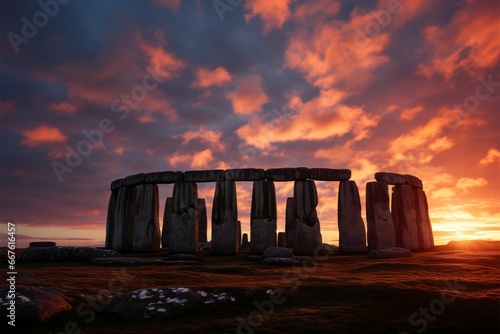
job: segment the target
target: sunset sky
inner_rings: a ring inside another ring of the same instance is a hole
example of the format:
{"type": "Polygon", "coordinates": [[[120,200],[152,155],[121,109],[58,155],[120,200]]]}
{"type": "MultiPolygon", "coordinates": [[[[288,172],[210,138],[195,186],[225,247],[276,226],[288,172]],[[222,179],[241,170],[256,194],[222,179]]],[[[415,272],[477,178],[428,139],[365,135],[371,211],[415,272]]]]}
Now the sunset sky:
{"type": "MultiPolygon", "coordinates": [[[[41,0],[47,4],[47,15],[37,1],[1,1],[1,135],[0,232],[5,234],[9,219],[17,225],[18,247],[25,247],[30,241],[52,240],[61,245],[104,245],[106,217],[110,181],[136,173],[169,170],[294,167],[348,168],[359,187],[365,217],[365,186],[379,170],[415,175],[422,179],[428,198],[436,245],[455,239],[500,239],[500,5],[498,0],[441,1],[437,0],[388,1],[210,0],[96,1],[41,0]],[[76,151],[80,158],[67,159],[68,152],[76,151]],[[89,136],[95,141],[90,148],[85,142],[89,136]]],[[[337,220],[337,183],[317,182],[319,197],[318,211],[324,242],[338,243],[337,220]]],[[[249,231],[251,183],[238,182],[238,213],[245,233],[249,231]]],[[[278,200],[278,231],[284,231],[285,199],[293,194],[293,183],[276,183],[278,200]]],[[[199,197],[206,198],[210,217],[214,184],[199,184],[199,197]]],[[[171,195],[172,186],[160,185],[160,225],[166,197],[171,195]]]]}

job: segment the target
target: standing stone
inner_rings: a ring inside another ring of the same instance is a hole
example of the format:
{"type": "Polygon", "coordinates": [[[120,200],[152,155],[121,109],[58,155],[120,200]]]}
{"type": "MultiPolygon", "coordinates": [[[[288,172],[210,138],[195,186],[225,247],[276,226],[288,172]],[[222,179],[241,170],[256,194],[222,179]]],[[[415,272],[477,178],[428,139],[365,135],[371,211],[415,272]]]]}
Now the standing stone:
{"type": "Polygon", "coordinates": [[[285,232],[279,232],[278,235],[278,247],[283,247],[283,248],[287,247],[287,243],[286,234],[285,232]]]}
{"type": "Polygon", "coordinates": [[[396,246],[414,251],[419,250],[419,241],[417,224],[416,219],[415,201],[412,188],[411,186],[404,184],[400,184],[393,187],[392,217],[395,228],[396,242],[396,246]]]}
{"type": "Polygon", "coordinates": [[[431,242],[431,247],[434,248],[434,241],[433,234],[432,225],[430,220],[428,203],[427,198],[425,191],[423,193],[424,197],[425,209],[425,211],[428,224],[429,234],[431,242]]]}
{"type": "Polygon", "coordinates": [[[240,250],[243,251],[247,251],[249,249],[248,234],[246,233],[245,232],[242,236],[242,241],[240,250]]]}
{"type": "Polygon", "coordinates": [[[197,208],[198,204],[197,183],[189,182],[180,182],[175,184],[173,194],[172,214],[169,229],[169,252],[173,254],[178,253],[193,254],[197,254],[198,250],[199,225],[197,208]]]}
{"type": "Polygon", "coordinates": [[[250,247],[251,253],[256,254],[262,254],[264,250],[270,247],[276,247],[277,215],[276,198],[274,182],[269,180],[260,180],[258,181],[254,181],[252,196],[251,219],[250,227],[251,229],[250,236],[252,241],[250,247]]]}
{"type": "Polygon", "coordinates": [[[242,237],[241,222],[239,219],[237,222],[238,239],[238,247],[242,246],[241,245],[242,237]]]}
{"type": "Polygon", "coordinates": [[[118,192],[117,201],[114,214],[114,218],[112,244],[112,250],[128,252],[133,250],[133,230],[134,212],[135,200],[137,189],[136,187],[121,187],[118,192]]]}
{"type": "Polygon", "coordinates": [[[118,189],[112,191],[110,197],[110,199],[108,205],[107,217],[106,232],[105,247],[111,249],[113,244],[112,239],[113,241],[113,234],[115,219],[114,220],[115,211],[117,203],[119,188],[116,188],[118,189]]]}
{"type": "Polygon", "coordinates": [[[367,251],[366,244],[366,233],[364,223],[361,214],[361,204],[358,189],[354,181],[341,181],[339,186],[338,209],[339,246],[341,252],[352,253],[362,253],[367,251]]]}
{"type": "Polygon", "coordinates": [[[162,248],[168,248],[169,246],[169,228],[171,220],[172,212],[173,198],[171,197],[167,197],[165,204],[163,220],[162,235],[162,248]]]}
{"type": "Polygon", "coordinates": [[[313,180],[296,180],[294,186],[294,198],[295,224],[295,242],[294,253],[297,255],[313,255],[322,245],[322,237],[320,231],[320,223],[318,218],[316,209],[318,202],[317,190],[313,180]]]}
{"type": "Polygon", "coordinates": [[[295,217],[294,198],[292,197],[288,197],[286,203],[286,208],[285,225],[286,243],[288,248],[294,248],[295,246],[295,226],[296,222],[295,217]]]}
{"type": "Polygon", "coordinates": [[[206,204],[205,199],[198,199],[198,210],[199,232],[199,237],[198,241],[201,242],[207,242],[207,217],[206,204]]]}
{"type": "Polygon", "coordinates": [[[158,186],[155,184],[143,184],[138,187],[135,204],[133,238],[133,252],[159,252],[161,239],[159,225],[159,203],[158,186]]]}
{"type": "Polygon", "coordinates": [[[389,207],[389,199],[387,182],[368,182],[366,186],[366,211],[367,219],[368,241],[368,250],[379,249],[383,249],[396,247],[395,232],[391,214],[389,207]]]}
{"type": "Polygon", "coordinates": [[[418,233],[420,249],[423,250],[429,250],[433,248],[433,243],[432,230],[428,216],[425,194],[422,188],[413,188],[413,192],[415,201],[416,214],[416,218],[418,233]]]}
{"type": "Polygon", "coordinates": [[[237,206],[235,181],[217,181],[216,186],[212,211],[212,253],[217,254],[237,254],[238,250],[237,206]]]}

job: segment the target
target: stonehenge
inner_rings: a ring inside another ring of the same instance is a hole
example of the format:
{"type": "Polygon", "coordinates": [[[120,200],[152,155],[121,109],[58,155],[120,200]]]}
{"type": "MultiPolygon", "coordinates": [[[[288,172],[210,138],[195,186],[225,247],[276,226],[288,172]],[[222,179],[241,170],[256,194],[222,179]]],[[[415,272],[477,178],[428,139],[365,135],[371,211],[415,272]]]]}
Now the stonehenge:
{"type": "Polygon", "coordinates": [[[235,255],[241,250],[248,250],[253,254],[262,255],[267,248],[279,246],[293,249],[296,255],[315,255],[324,246],[317,209],[319,200],[315,182],[338,182],[338,210],[339,250],[343,253],[365,253],[369,250],[399,247],[415,251],[431,250],[434,245],[431,223],[429,217],[427,200],[422,181],[416,176],[382,172],[374,174],[375,181],[366,183],[366,228],[363,220],[361,203],[357,185],[351,179],[351,171],[347,169],[315,168],[300,167],[263,169],[253,168],[155,172],[136,174],[111,182],[107,217],[105,247],[111,249],[124,252],[158,252],[162,247],[171,253],[198,254],[199,243],[205,243],[210,239],[212,254],[235,255]],[[238,206],[236,192],[237,182],[253,182],[250,216],[250,234],[242,234],[241,224],[238,218],[238,206]],[[277,231],[278,223],[275,182],[293,182],[293,195],[286,200],[285,232],[277,231]],[[198,198],[197,183],[215,183],[210,226],[207,217],[207,204],[203,198],[198,198]],[[173,194],[165,200],[162,229],[160,234],[158,185],[173,184],[173,194]],[[392,188],[391,201],[389,195],[389,184],[392,188]],[[206,237],[211,226],[211,238],[206,237]]]}

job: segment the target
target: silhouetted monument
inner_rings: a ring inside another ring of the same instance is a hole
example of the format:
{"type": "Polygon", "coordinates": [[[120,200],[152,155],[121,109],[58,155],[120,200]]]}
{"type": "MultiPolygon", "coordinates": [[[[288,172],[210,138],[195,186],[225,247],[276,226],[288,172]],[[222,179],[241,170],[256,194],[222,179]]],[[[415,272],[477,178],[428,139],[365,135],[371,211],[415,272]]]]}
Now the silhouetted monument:
{"type": "Polygon", "coordinates": [[[198,253],[198,243],[207,241],[207,217],[205,200],[198,198],[197,183],[204,182],[216,183],[212,209],[212,254],[237,254],[240,245],[255,254],[262,254],[265,249],[277,246],[277,210],[275,182],[294,182],[293,197],[287,198],[286,208],[285,231],[279,234],[279,246],[293,248],[296,255],[313,255],[322,248],[321,224],[317,214],[318,197],[315,181],[339,182],[338,210],[339,246],[341,253],[358,253],[367,251],[366,238],[368,236],[368,249],[383,249],[397,246],[413,250],[430,250],[434,244],[426,197],[421,180],[413,176],[391,173],[375,173],[376,182],[369,182],[366,186],[366,210],[368,233],[366,233],[361,213],[361,206],[358,189],[355,182],[350,180],[351,171],[347,169],[311,168],[275,168],[266,170],[253,168],[218,170],[198,170],[182,172],[168,171],[133,175],[112,182],[108,210],[106,232],[106,247],[125,252],[154,252],[159,250],[160,245],[173,253],[198,253]],[[250,217],[250,244],[245,233],[241,238],[241,227],[238,220],[236,189],[236,182],[253,182],[252,201],[250,217]],[[158,215],[158,184],[174,184],[173,196],[166,198],[162,233],[160,238],[158,215]],[[392,210],[389,209],[388,185],[394,185],[392,210]]]}

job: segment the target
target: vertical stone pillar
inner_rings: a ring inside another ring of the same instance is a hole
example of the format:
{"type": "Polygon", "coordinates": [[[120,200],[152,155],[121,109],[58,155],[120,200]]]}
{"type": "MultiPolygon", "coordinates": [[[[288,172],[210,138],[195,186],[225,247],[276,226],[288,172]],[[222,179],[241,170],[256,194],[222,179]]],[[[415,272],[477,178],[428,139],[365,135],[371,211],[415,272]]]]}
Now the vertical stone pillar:
{"type": "Polygon", "coordinates": [[[217,181],[216,186],[212,211],[212,253],[217,254],[237,254],[238,250],[237,210],[236,187],[234,181],[217,181]]]}
{"type": "Polygon", "coordinates": [[[159,203],[158,186],[155,184],[143,184],[138,187],[135,203],[133,237],[133,252],[155,252],[159,251],[161,239],[159,225],[159,203]]]}
{"type": "Polygon", "coordinates": [[[294,198],[292,197],[288,197],[286,203],[286,210],[285,223],[286,243],[288,248],[294,248],[295,246],[295,226],[296,222],[295,217],[294,198]]]}
{"type": "Polygon", "coordinates": [[[238,235],[237,233],[238,238],[237,239],[238,249],[241,246],[242,238],[241,221],[239,219],[237,222],[237,227],[238,235]]]}
{"type": "Polygon", "coordinates": [[[250,224],[251,230],[250,236],[251,240],[250,249],[251,253],[256,254],[262,254],[264,250],[270,247],[276,247],[277,217],[276,196],[274,182],[269,180],[257,180],[259,181],[254,181],[252,195],[251,220],[250,224]]]}
{"type": "Polygon", "coordinates": [[[318,218],[316,209],[318,202],[317,190],[313,180],[296,180],[294,186],[294,193],[295,227],[295,242],[294,253],[297,255],[312,255],[319,250],[322,245],[322,237],[320,231],[320,223],[318,218]]]}
{"type": "Polygon", "coordinates": [[[433,244],[432,229],[430,226],[430,220],[428,214],[426,200],[424,192],[422,188],[413,188],[413,193],[415,201],[416,215],[416,220],[418,233],[419,245],[421,250],[429,250],[433,248],[433,244]]]}
{"type": "Polygon", "coordinates": [[[118,192],[117,201],[114,216],[112,244],[112,249],[119,251],[129,252],[133,250],[133,230],[134,212],[135,200],[137,189],[136,187],[121,187],[118,192]]]}
{"type": "Polygon", "coordinates": [[[169,228],[172,214],[172,210],[173,198],[171,197],[167,197],[165,204],[163,220],[162,235],[162,248],[168,248],[169,246],[169,228]]]}
{"type": "Polygon", "coordinates": [[[108,204],[107,219],[106,228],[106,232],[105,247],[111,249],[113,246],[113,233],[115,221],[115,213],[117,202],[119,189],[115,190],[113,190],[110,195],[110,199],[108,204]]]}
{"type": "Polygon", "coordinates": [[[366,233],[364,223],[361,214],[361,204],[358,189],[354,181],[340,181],[338,203],[338,217],[339,239],[339,248],[341,252],[352,253],[362,253],[367,251],[366,244],[366,233]]]}
{"type": "Polygon", "coordinates": [[[286,233],[284,232],[279,232],[278,235],[278,247],[287,247],[286,241],[286,233]]]}
{"type": "Polygon", "coordinates": [[[174,185],[172,204],[172,212],[169,230],[169,252],[173,254],[178,253],[197,254],[198,250],[199,225],[197,208],[198,204],[197,184],[193,182],[179,182],[174,185]]]}
{"type": "Polygon", "coordinates": [[[242,236],[242,241],[240,250],[243,251],[247,251],[249,250],[249,246],[248,235],[249,234],[245,233],[242,236]]]}
{"type": "Polygon", "coordinates": [[[429,208],[427,198],[425,191],[423,193],[424,197],[425,209],[428,225],[430,239],[432,248],[434,248],[434,240],[433,235],[432,224],[430,220],[429,212],[429,208]]]}
{"type": "Polygon", "coordinates": [[[199,231],[199,238],[198,242],[207,242],[207,215],[206,204],[205,199],[198,199],[198,209],[199,231]]]}
{"type": "Polygon", "coordinates": [[[395,229],[396,241],[396,246],[408,249],[412,251],[418,251],[420,247],[419,246],[418,232],[416,218],[415,201],[412,188],[411,186],[404,184],[399,184],[394,187],[392,208],[393,207],[392,217],[395,229]]]}
{"type": "Polygon", "coordinates": [[[384,182],[368,182],[366,185],[366,211],[367,219],[368,241],[368,249],[382,249],[396,247],[395,234],[394,226],[389,208],[389,202],[388,185],[384,182]]]}

